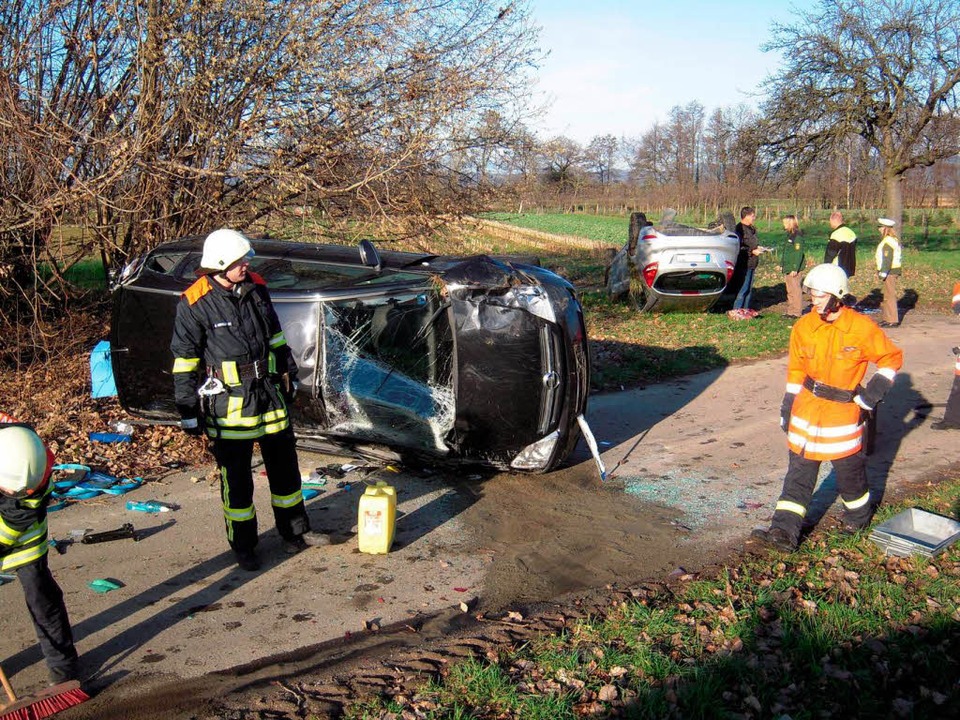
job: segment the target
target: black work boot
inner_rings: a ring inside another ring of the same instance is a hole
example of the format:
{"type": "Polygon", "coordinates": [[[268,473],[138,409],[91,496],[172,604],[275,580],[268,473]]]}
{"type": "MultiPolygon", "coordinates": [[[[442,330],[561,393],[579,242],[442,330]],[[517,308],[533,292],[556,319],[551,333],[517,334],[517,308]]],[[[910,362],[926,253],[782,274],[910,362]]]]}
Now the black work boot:
{"type": "Polygon", "coordinates": [[[251,572],[258,571],[261,567],[261,562],[255,551],[251,549],[252,550],[235,550],[238,566],[242,569],[251,572]]]}
{"type": "Polygon", "coordinates": [[[750,539],[768,548],[786,552],[793,552],[797,547],[799,543],[790,537],[787,532],[780,528],[776,527],[772,527],[768,529],[756,529],[751,532],[750,539]]]}
{"type": "Polygon", "coordinates": [[[295,554],[309,547],[321,547],[331,545],[331,539],[329,535],[312,531],[307,531],[300,535],[296,536],[292,539],[284,539],[283,544],[284,551],[289,554],[295,554]]]}

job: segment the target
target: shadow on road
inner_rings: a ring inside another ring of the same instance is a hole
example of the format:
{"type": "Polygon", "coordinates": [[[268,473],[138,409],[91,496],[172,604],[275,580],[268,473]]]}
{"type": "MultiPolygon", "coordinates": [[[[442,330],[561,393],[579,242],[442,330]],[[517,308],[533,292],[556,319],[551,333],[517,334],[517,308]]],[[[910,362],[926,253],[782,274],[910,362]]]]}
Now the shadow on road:
{"type": "MultiPolygon", "coordinates": [[[[874,452],[868,459],[866,468],[872,503],[875,507],[881,503],[886,492],[890,471],[904,438],[924,422],[932,406],[914,386],[909,373],[898,373],[894,385],[877,412],[878,426],[874,452]]],[[[814,526],[823,518],[838,497],[835,473],[831,467],[828,475],[821,481],[814,494],[805,523],[806,528],[814,526]]]]}

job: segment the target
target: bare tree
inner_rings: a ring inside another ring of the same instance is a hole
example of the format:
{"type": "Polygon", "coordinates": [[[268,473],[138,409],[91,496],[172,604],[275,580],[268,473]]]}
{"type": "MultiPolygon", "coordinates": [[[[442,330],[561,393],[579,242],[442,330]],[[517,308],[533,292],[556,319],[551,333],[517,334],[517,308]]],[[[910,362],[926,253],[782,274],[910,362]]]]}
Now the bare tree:
{"type": "Polygon", "coordinates": [[[97,248],[110,264],[173,236],[203,231],[228,223],[241,227],[275,224],[293,210],[311,206],[326,216],[457,212],[482,200],[495,150],[529,110],[528,75],[539,55],[527,0],[497,6],[478,0],[333,0],[321,3],[307,0],[62,0],[53,4],[21,0],[0,5],[0,182],[0,272],[16,280],[29,295],[39,281],[34,269],[44,258],[57,275],[60,256],[48,247],[55,228],[67,222],[81,227],[85,242],[76,247],[75,258],[97,248]],[[466,152],[475,155],[473,182],[465,182],[456,165],[466,152]]]}
{"type": "Polygon", "coordinates": [[[907,170],[955,155],[960,149],[960,125],[957,118],[958,84],[960,80],[960,7],[955,0],[821,0],[817,11],[797,11],[795,24],[775,26],[768,49],[781,51],[786,59],[782,70],[772,78],[771,98],[765,105],[767,145],[779,167],[802,172],[819,156],[839,150],[846,139],[855,134],[862,137],[879,158],[889,214],[899,223],[903,206],[902,181],[907,170]]]}
{"type": "Polygon", "coordinates": [[[585,149],[582,162],[596,177],[601,186],[609,185],[611,181],[611,173],[619,151],[619,141],[613,134],[593,136],[585,149]]]}
{"type": "Polygon", "coordinates": [[[583,148],[578,142],[565,136],[557,136],[542,143],[540,150],[543,159],[544,175],[547,182],[557,188],[559,193],[566,192],[575,188],[578,183],[578,166],[583,156],[583,148]]]}

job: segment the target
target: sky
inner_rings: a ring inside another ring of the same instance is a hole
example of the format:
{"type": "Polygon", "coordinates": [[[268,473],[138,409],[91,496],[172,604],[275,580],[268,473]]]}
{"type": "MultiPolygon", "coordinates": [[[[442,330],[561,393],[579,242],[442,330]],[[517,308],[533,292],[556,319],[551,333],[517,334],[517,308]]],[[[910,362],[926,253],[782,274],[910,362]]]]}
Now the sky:
{"type": "Polygon", "coordinates": [[[631,0],[532,0],[533,20],[541,26],[540,47],[549,54],[540,65],[537,99],[550,104],[545,117],[531,125],[541,139],[563,134],[585,145],[595,135],[640,136],[658,120],[665,120],[670,108],[696,100],[705,106],[708,115],[717,108],[745,104],[756,108],[764,88],[763,80],[780,65],[780,55],[760,50],[774,22],[789,23],[794,19],[792,8],[811,9],[816,0],[631,0]]]}

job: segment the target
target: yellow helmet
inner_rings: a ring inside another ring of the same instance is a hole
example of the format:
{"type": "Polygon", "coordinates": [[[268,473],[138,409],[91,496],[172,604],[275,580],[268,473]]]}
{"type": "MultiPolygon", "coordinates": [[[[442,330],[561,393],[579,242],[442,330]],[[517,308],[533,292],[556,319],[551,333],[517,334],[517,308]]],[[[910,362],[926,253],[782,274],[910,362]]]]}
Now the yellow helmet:
{"type": "Polygon", "coordinates": [[[805,288],[830,294],[841,299],[845,296],[851,294],[847,275],[843,269],[837,265],[825,263],[813,267],[804,278],[803,284],[805,288]]]}
{"type": "Polygon", "coordinates": [[[52,456],[39,436],[29,426],[15,425],[0,425],[0,492],[9,496],[24,497],[31,495],[37,488],[41,487],[48,476],[52,465],[52,456]]]}

